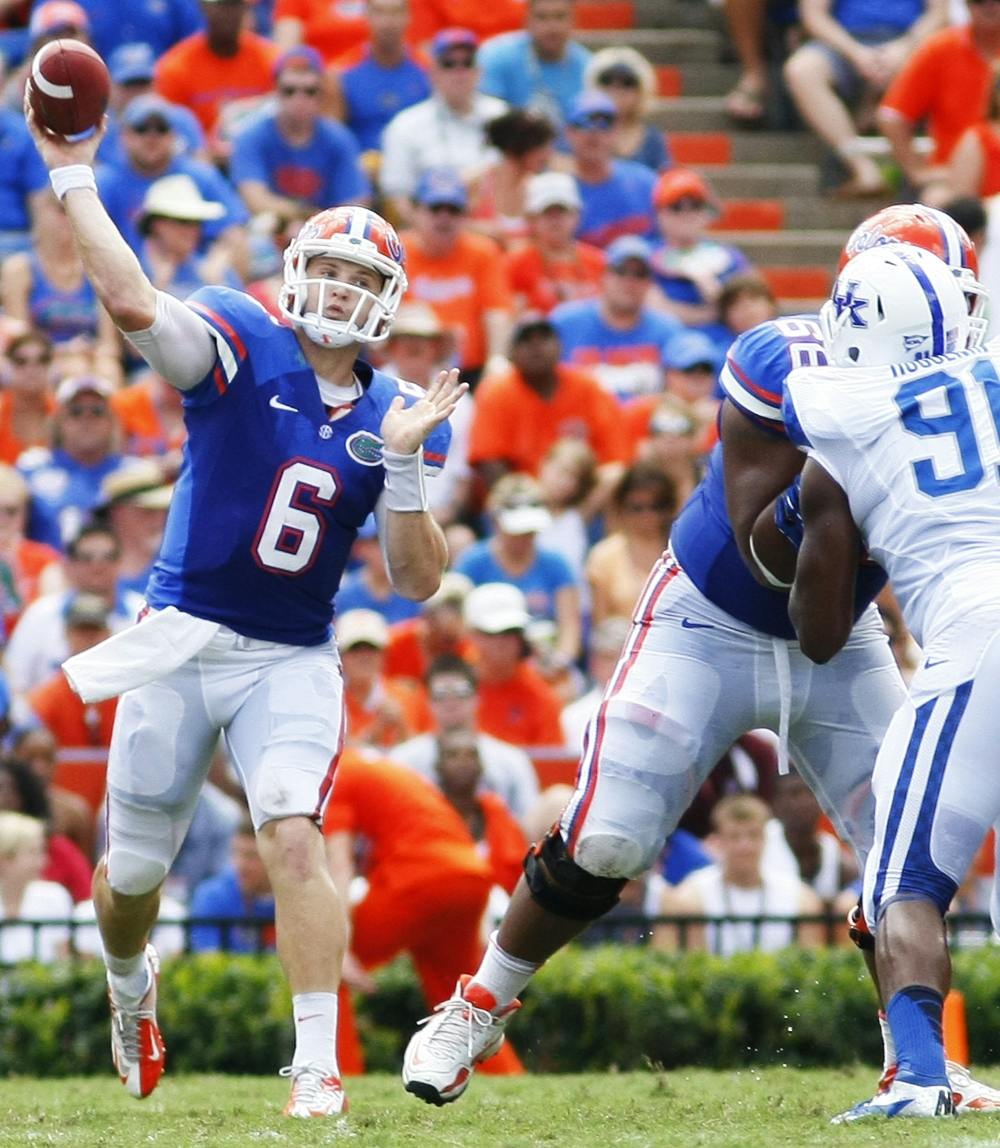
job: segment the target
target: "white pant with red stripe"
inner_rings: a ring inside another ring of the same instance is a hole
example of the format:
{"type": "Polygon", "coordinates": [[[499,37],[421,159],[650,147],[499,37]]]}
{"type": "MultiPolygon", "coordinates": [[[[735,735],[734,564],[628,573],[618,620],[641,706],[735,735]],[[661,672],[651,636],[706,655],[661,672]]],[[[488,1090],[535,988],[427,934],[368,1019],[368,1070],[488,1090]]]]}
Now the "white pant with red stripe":
{"type": "Polygon", "coordinates": [[[692,583],[668,552],[653,570],[638,603],[630,633],[599,708],[589,726],[575,791],[559,823],[570,852],[583,869],[600,876],[634,877],[650,866],[715,764],[741,735],[755,728],[779,729],[784,707],[789,756],[840,833],[864,860],[873,838],[873,804],[870,781],[879,744],[906,692],[874,606],[857,623],[844,649],[824,666],[815,665],[802,654],[797,644],[754,630],[713,605],[692,583]]]}
{"type": "Polygon", "coordinates": [[[182,844],[221,733],[244,788],[255,827],[274,819],[297,815],[321,818],[332,786],[333,766],[343,740],[343,684],[338,655],[332,645],[301,647],[246,638],[223,626],[202,651],[173,672],[120,696],[108,765],[108,877],[113,888],[130,893],[147,892],[163,879],[182,844]]]}

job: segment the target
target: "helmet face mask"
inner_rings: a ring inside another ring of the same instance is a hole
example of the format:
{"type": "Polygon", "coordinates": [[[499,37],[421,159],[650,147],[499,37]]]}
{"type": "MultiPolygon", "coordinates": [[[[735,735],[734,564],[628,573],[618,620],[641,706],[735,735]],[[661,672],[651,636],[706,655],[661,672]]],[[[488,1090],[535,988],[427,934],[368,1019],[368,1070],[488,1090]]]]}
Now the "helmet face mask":
{"type": "Polygon", "coordinates": [[[322,211],[306,222],[285,250],[283,280],[277,304],[283,317],[301,329],[310,340],[320,346],[341,347],[355,343],[378,344],[387,338],[407,285],[402,246],[392,226],[368,208],[353,206],[322,211]],[[312,261],[320,257],[360,266],[376,273],[382,286],[375,292],[356,283],[311,272],[312,261]],[[326,315],[335,293],[348,296],[350,313],[341,319],[326,315]]]}
{"type": "Polygon", "coordinates": [[[919,361],[935,356],[973,348],[973,326],[962,284],[945,263],[925,250],[902,244],[894,244],[866,250],[849,262],[838,277],[830,299],[820,309],[820,324],[830,361],[833,365],[867,367],[919,361]]]}

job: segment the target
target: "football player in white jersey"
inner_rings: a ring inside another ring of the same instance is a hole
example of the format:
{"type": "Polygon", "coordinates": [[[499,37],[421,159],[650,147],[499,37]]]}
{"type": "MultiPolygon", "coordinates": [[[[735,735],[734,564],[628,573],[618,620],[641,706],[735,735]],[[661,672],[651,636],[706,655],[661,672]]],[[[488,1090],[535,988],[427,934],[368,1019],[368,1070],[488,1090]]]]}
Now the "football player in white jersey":
{"type": "MultiPolygon", "coordinates": [[[[900,246],[864,252],[845,266],[820,317],[832,366],[794,371],[787,381],[783,409],[790,436],[809,454],[800,485],[804,535],[796,566],[789,611],[804,653],[820,664],[834,657],[851,631],[853,592],[860,556],[865,552],[886,571],[924,657],[882,743],[873,778],[876,807],[875,838],[863,879],[865,915],[875,929],[878,978],[898,1057],[892,1086],[845,1114],[844,1121],[874,1116],[943,1116],[954,1112],[942,1041],[942,1004],[951,979],[944,916],[986,833],[1000,814],[1000,774],[995,766],[1000,727],[996,698],[1000,680],[1000,359],[984,350],[967,350],[968,307],[957,282],[944,264],[927,252],[900,246]]],[[[773,558],[774,534],[763,522],[753,541],[773,558]]]]}
{"type": "Polygon", "coordinates": [[[278,950],[292,991],[296,1039],[287,1115],[338,1116],[347,1109],[336,1052],[337,994],[345,941],[345,913],[326,864],[320,826],[343,736],[342,676],[331,632],[333,598],[356,531],[374,510],[390,576],[398,592],[421,601],[436,591],[447,560],[446,541],[427,508],[423,469],[442,466],[450,433],[446,419],[465,390],[454,372],[442,372],[426,391],[380,373],[356,357],[360,347],[386,338],[406,286],[403,252],[392,226],[364,207],[331,208],[307,220],[285,254],[280,324],[244,293],[208,286],[183,303],[154,289],[100,202],[91,164],[102,134],[72,143],[39,130],[28,107],[25,114],[72,228],[90,282],[117,325],[158,373],[183,392],[188,439],[161,550],[145,594],[151,610],[140,624],[65,667],[74,687],[88,700],[121,692],[108,770],[108,846],[95,874],[94,894],[110,985],[113,1060],[129,1093],[142,1098],[154,1089],[163,1070],[164,1049],[155,1014],[158,959],[146,940],[157,913],[160,887],[183,840],[220,732],[243,784],[277,907],[278,950]]]}

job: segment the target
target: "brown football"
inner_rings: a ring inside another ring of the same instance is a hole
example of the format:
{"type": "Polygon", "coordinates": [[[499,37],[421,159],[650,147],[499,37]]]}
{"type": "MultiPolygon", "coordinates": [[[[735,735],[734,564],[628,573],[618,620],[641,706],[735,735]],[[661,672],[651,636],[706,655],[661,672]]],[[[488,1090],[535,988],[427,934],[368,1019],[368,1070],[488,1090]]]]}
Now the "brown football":
{"type": "Polygon", "coordinates": [[[89,45],[73,39],[60,39],[44,45],[33,58],[27,85],[28,99],[38,123],[53,134],[70,138],[83,135],[95,129],[101,122],[107,106],[111,84],[109,72],[103,60],[89,45]]]}

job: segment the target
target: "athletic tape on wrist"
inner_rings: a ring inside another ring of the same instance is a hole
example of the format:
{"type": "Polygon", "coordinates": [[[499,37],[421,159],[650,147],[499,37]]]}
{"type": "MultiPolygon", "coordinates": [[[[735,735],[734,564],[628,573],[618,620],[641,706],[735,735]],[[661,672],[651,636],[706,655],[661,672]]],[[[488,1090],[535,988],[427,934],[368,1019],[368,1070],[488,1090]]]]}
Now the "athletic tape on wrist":
{"type": "Polygon", "coordinates": [[[755,563],[769,585],[777,589],[788,590],[792,587],[793,583],[784,581],[775,576],[762,561],[756,552],[752,536],[751,534],[749,541],[749,549],[755,563]]]}
{"type": "Polygon", "coordinates": [[[97,187],[95,175],[93,168],[85,164],[73,164],[52,169],[49,173],[50,183],[57,197],[61,201],[70,190],[79,189],[89,189],[97,192],[97,187]]]}
{"type": "Polygon", "coordinates": [[[423,452],[422,447],[412,454],[402,454],[383,449],[383,462],[385,474],[384,505],[389,510],[404,512],[422,512],[428,510],[428,502],[424,485],[423,452]]]}

